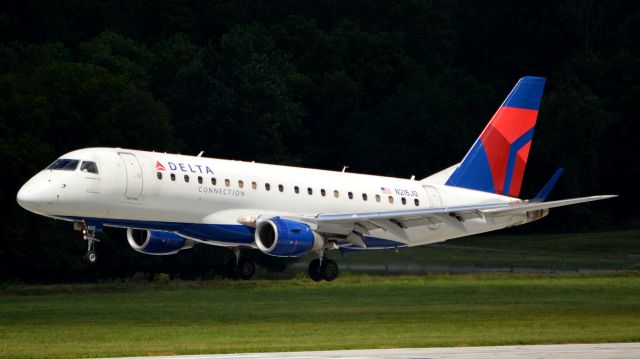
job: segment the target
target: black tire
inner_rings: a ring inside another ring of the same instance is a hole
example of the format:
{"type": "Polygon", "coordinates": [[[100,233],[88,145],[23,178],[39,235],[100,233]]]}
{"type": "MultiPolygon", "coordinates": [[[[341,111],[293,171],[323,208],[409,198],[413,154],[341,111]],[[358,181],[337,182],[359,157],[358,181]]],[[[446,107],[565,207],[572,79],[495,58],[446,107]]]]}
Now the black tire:
{"type": "Polygon", "coordinates": [[[339,272],[338,264],[334,261],[329,259],[325,259],[322,264],[320,271],[322,278],[326,281],[331,281],[335,280],[338,276],[339,272]]]}
{"type": "Polygon", "coordinates": [[[238,266],[237,268],[235,259],[233,259],[228,261],[226,266],[227,268],[227,274],[228,278],[236,280],[239,279],[238,266]]]}
{"type": "Polygon", "coordinates": [[[255,272],[255,266],[253,262],[247,260],[243,260],[241,259],[236,270],[240,279],[244,280],[248,280],[252,278],[255,272]]]}
{"type": "Polygon", "coordinates": [[[320,263],[320,259],[315,259],[310,262],[308,269],[308,273],[310,278],[314,281],[321,281],[323,278],[320,271],[321,267],[320,263]]]}
{"type": "Polygon", "coordinates": [[[88,264],[90,265],[94,265],[97,261],[97,253],[94,251],[88,251],[83,257],[83,261],[88,264]]]}

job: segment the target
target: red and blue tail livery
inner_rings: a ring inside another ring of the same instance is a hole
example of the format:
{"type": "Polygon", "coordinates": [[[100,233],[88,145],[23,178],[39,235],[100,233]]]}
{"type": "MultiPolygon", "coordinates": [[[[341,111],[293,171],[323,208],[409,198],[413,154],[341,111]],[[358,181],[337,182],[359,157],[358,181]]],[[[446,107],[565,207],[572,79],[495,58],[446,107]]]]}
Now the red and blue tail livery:
{"type": "Polygon", "coordinates": [[[519,195],[532,139],[545,82],[545,78],[539,77],[522,77],[499,108],[463,160],[447,181],[446,185],[517,197],[519,195]]]}

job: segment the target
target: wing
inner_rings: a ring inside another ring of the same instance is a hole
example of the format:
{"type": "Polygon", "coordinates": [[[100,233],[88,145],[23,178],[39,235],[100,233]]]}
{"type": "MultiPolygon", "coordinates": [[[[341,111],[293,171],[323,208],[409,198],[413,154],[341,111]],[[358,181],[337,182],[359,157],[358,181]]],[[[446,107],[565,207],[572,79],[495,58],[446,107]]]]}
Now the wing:
{"type": "Polygon", "coordinates": [[[459,215],[479,212],[497,214],[495,213],[517,212],[552,208],[587,202],[601,200],[616,197],[616,195],[601,195],[546,202],[512,202],[492,204],[483,204],[445,207],[422,209],[380,212],[350,213],[342,214],[321,214],[316,217],[318,222],[351,221],[359,221],[373,219],[397,219],[399,220],[411,218],[446,214],[451,215],[459,215]]]}
{"type": "Polygon", "coordinates": [[[606,199],[616,197],[615,195],[601,195],[546,202],[525,202],[521,201],[505,203],[489,204],[482,204],[396,211],[330,214],[320,214],[313,218],[306,217],[301,220],[315,224],[317,231],[324,234],[344,236],[344,240],[359,247],[365,247],[361,237],[351,234],[356,233],[366,234],[371,230],[379,228],[392,234],[408,244],[409,240],[405,230],[410,227],[422,225],[435,225],[443,223],[466,233],[465,221],[474,218],[485,218],[493,216],[509,215],[570,205],[606,199]]]}

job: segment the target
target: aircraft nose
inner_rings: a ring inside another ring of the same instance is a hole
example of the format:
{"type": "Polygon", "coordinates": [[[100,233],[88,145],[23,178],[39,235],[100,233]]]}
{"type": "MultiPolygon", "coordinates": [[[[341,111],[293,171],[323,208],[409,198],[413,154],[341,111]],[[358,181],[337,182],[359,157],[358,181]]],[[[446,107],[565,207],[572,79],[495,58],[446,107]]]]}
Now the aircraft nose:
{"type": "Polygon", "coordinates": [[[16,199],[19,205],[24,208],[31,211],[36,211],[45,204],[51,201],[46,198],[45,192],[41,186],[36,186],[31,180],[21,187],[16,196],[16,199]]]}
{"type": "Polygon", "coordinates": [[[21,187],[16,196],[17,201],[19,205],[26,209],[32,208],[32,205],[36,204],[38,199],[38,195],[36,190],[31,185],[27,183],[21,187]]]}

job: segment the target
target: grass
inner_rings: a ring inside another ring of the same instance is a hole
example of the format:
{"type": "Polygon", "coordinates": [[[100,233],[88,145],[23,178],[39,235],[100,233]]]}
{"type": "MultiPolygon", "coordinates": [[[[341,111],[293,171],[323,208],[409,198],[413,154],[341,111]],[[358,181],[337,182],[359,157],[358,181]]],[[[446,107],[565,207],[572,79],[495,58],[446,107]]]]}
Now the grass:
{"type": "Polygon", "coordinates": [[[539,252],[572,255],[599,256],[613,256],[640,255],[640,230],[629,230],[626,231],[602,232],[567,234],[525,235],[484,235],[458,238],[444,243],[454,245],[481,247],[528,252],[539,252]]]}
{"type": "Polygon", "coordinates": [[[573,234],[545,235],[488,235],[465,237],[442,242],[447,247],[425,246],[400,249],[396,254],[391,250],[356,252],[346,253],[346,261],[336,255],[332,256],[342,265],[358,265],[413,264],[418,266],[485,267],[493,268],[502,267],[549,268],[553,270],[610,269],[636,269],[640,267],[640,230],[614,232],[573,234]],[[475,250],[464,250],[459,247],[476,248],[475,250]]]}
{"type": "Polygon", "coordinates": [[[340,349],[595,342],[627,342],[640,340],[640,276],[631,274],[610,276],[486,275],[373,277],[365,276],[345,276],[332,283],[315,283],[305,279],[273,281],[231,282],[227,281],[150,283],[113,283],[53,286],[5,285],[0,288],[0,357],[63,358],[163,354],[181,354],[340,349]]]}

